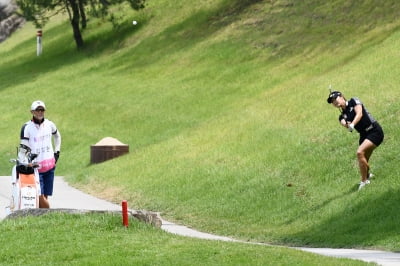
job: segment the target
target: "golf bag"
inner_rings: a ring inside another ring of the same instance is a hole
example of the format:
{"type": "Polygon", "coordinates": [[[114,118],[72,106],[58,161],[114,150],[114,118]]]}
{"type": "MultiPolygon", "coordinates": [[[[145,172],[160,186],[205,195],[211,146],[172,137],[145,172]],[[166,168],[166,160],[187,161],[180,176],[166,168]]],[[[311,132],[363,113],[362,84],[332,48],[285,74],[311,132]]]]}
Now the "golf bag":
{"type": "Polygon", "coordinates": [[[21,144],[18,149],[18,158],[9,160],[15,164],[12,169],[11,181],[12,185],[12,193],[10,205],[10,212],[15,211],[21,209],[26,209],[39,208],[39,197],[41,193],[40,189],[40,185],[38,169],[39,165],[35,162],[36,154],[32,154],[31,150],[28,146],[21,144]]]}

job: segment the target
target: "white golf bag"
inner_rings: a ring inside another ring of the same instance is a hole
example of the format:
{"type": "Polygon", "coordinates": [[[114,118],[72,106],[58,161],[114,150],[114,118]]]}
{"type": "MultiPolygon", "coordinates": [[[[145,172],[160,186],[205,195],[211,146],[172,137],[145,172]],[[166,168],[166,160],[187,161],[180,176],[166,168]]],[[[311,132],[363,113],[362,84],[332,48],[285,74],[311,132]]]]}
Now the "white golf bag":
{"type": "Polygon", "coordinates": [[[12,169],[11,181],[12,185],[12,193],[10,205],[10,212],[22,209],[26,209],[39,208],[39,197],[41,194],[39,176],[38,169],[39,165],[35,162],[36,154],[32,154],[31,150],[28,146],[21,144],[18,149],[18,159],[9,160],[15,164],[12,169]]]}

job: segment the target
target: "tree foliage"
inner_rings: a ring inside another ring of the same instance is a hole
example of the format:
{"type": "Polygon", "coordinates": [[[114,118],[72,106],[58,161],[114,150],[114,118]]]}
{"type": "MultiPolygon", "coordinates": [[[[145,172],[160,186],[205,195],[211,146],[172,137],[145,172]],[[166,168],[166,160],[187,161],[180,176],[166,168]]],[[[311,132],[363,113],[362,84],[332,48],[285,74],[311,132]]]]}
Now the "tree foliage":
{"type": "Polygon", "coordinates": [[[75,41],[78,49],[84,46],[84,42],[82,36],[82,29],[86,28],[88,15],[99,18],[105,18],[109,13],[109,8],[114,5],[125,3],[128,3],[132,9],[139,10],[144,8],[146,0],[16,0],[17,4],[22,12],[22,16],[28,21],[32,21],[38,28],[43,28],[51,17],[59,13],[67,13],[71,24],[75,41]]]}

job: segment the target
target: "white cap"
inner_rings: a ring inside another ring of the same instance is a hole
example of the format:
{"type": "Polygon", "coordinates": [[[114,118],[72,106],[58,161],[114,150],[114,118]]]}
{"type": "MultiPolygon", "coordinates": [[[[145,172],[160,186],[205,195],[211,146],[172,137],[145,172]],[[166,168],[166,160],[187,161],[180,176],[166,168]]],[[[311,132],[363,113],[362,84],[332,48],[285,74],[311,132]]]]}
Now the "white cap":
{"type": "Polygon", "coordinates": [[[39,107],[43,107],[46,111],[46,109],[45,105],[43,101],[37,100],[38,101],[34,101],[31,106],[31,110],[33,111],[37,109],[39,107]]]}

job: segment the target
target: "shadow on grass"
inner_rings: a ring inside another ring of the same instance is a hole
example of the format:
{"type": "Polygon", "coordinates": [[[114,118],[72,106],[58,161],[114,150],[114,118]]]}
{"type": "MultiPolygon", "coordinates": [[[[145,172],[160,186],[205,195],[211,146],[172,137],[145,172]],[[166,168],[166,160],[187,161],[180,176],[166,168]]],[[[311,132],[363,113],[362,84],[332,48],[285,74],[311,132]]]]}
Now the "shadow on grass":
{"type": "MultiPolygon", "coordinates": [[[[241,44],[236,46],[259,51],[268,50],[270,55],[266,60],[283,62],[290,57],[303,54],[318,56],[318,51],[335,50],[340,46],[351,47],[350,52],[342,56],[342,65],[356,57],[366,49],[383,41],[399,28],[397,27],[386,27],[386,24],[395,23],[397,14],[392,7],[400,8],[400,3],[393,1],[386,3],[388,10],[374,9],[370,12],[358,13],[359,6],[349,5],[340,0],[334,4],[322,2],[318,3],[314,1],[281,1],[265,3],[264,1],[234,1],[209,11],[199,11],[180,23],[170,26],[158,35],[148,38],[130,50],[119,55],[123,60],[117,59],[112,66],[120,71],[125,69],[140,68],[157,62],[176,53],[180,53],[190,49],[222,29],[231,27],[236,29],[239,35],[219,41],[221,43],[226,42],[241,44]],[[381,27],[372,37],[368,38],[364,35],[381,27]],[[354,47],[356,41],[360,42],[358,46],[354,47]],[[270,5],[269,9],[264,9],[266,5],[270,5]],[[356,12],[358,19],[353,19],[356,12]]],[[[366,10],[373,9],[373,5],[364,4],[366,10]]],[[[221,45],[221,49],[227,46],[221,45]]]]}
{"type": "MultiPolygon", "coordinates": [[[[400,1],[384,1],[377,9],[375,3],[364,3],[359,6],[343,0],[337,0],[333,2],[297,1],[271,1],[249,0],[245,1],[237,0],[235,1],[225,1],[219,6],[210,10],[198,11],[183,21],[167,28],[158,35],[149,37],[130,49],[116,55],[107,66],[109,71],[118,71],[135,68],[141,68],[147,65],[155,64],[165,57],[190,49],[210,36],[234,23],[243,20],[242,24],[236,26],[239,35],[227,41],[247,44],[248,48],[262,50],[268,49],[274,57],[283,60],[297,54],[310,53],[314,50],[323,48],[334,49],[340,45],[351,45],[357,38],[361,40],[366,33],[396,21],[398,15],[395,11],[400,9],[400,1]]],[[[67,23],[46,30],[46,35],[52,35],[57,36],[50,43],[46,44],[43,56],[37,58],[34,52],[30,53],[23,51],[26,47],[32,46],[32,40],[28,40],[18,45],[13,51],[20,56],[2,68],[2,73],[13,75],[13,80],[1,78],[0,90],[8,86],[25,83],[42,75],[52,72],[64,65],[72,64],[107,51],[114,52],[124,46],[124,40],[131,38],[134,34],[148,23],[152,23],[152,18],[146,18],[142,24],[133,31],[130,23],[125,23],[117,30],[112,29],[90,37],[86,41],[86,47],[81,51],[77,51],[74,45],[71,28],[67,23]]],[[[385,40],[397,27],[388,27],[375,34],[375,39],[365,39],[366,45],[360,45],[352,50],[351,54],[341,60],[345,62],[356,56],[369,46],[385,40]]]]}
{"type": "Polygon", "coordinates": [[[3,75],[0,78],[0,90],[1,90],[10,86],[16,86],[19,84],[28,83],[42,75],[45,75],[54,71],[65,65],[73,64],[83,59],[77,52],[71,50],[73,40],[66,41],[67,38],[72,38],[72,34],[69,34],[70,29],[67,24],[63,24],[48,29],[44,31],[44,35],[42,40],[43,46],[43,52],[41,56],[36,56],[36,36],[33,36],[32,38],[18,44],[12,51],[15,55],[10,62],[0,68],[3,75]],[[8,78],[12,75],[12,79],[8,78]]]}
{"type": "MultiPolygon", "coordinates": [[[[43,46],[43,54],[39,57],[36,56],[36,35],[30,39],[20,43],[11,51],[17,55],[13,60],[1,69],[3,76],[12,75],[13,79],[8,78],[0,78],[0,90],[7,87],[25,83],[47,73],[55,71],[62,66],[76,63],[89,57],[98,55],[107,50],[111,52],[119,50],[123,44],[123,41],[130,37],[151,21],[145,17],[137,27],[133,31],[131,24],[126,21],[121,23],[122,26],[102,33],[85,38],[85,31],[82,32],[85,44],[85,47],[80,51],[77,50],[72,36],[72,30],[67,20],[64,24],[53,27],[48,29],[44,29],[43,46]],[[46,40],[46,36],[57,36],[52,40],[46,40]],[[32,47],[32,51],[26,51],[26,47],[32,47]]],[[[194,14],[187,20],[177,26],[173,26],[169,28],[160,36],[147,39],[142,47],[155,51],[153,58],[146,56],[140,60],[147,64],[151,64],[156,62],[161,50],[167,46],[174,50],[177,49],[190,49],[189,44],[205,38],[217,30],[207,31],[202,30],[198,31],[199,35],[194,35],[188,36],[188,39],[193,38],[189,43],[185,42],[181,42],[175,38],[168,38],[175,34],[179,34],[184,27],[189,32],[193,31],[192,27],[196,28],[196,21],[201,17],[206,20],[209,12],[200,12],[194,14]],[[167,38],[168,42],[159,41],[160,39],[167,38]],[[170,46],[176,41],[177,46],[170,46]]],[[[238,9],[246,8],[246,6],[259,1],[250,0],[246,1],[234,1],[238,9]]],[[[126,62],[126,55],[131,54],[132,50],[120,57],[115,57],[113,67],[119,66],[121,62],[121,57],[126,62]]],[[[218,8],[224,10],[224,5],[218,8]]],[[[134,54],[138,54],[137,47],[134,54]]]]}
{"type": "MultiPolygon", "coordinates": [[[[400,219],[400,213],[398,210],[398,203],[400,199],[400,194],[398,189],[392,189],[379,196],[374,197],[370,195],[360,200],[355,203],[349,202],[342,212],[326,220],[321,223],[296,234],[286,236],[286,239],[291,239],[304,244],[311,243],[316,247],[345,247],[349,248],[354,247],[377,247],[380,243],[384,243],[386,238],[393,239],[393,236],[398,235],[399,229],[396,225],[400,219]]],[[[368,191],[359,191],[357,197],[363,197],[364,193],[368,193],[368,191]]],[[[352,193],[354,189],[348,191],[352,193]]]]}
{"type": "Polygon", "coordinates": [[[356,192],[358,192],[358,184],[356,184],[353,186],[348,190],[344,192],[333,197],[329,198],[326,199],[319,204],[308,209],[300,213],[295,217],[289,220],[286,220],[284,224],[289,224],[293,223],[298,219],[302,219],[299,217],[303,217],[312,213],[316,213],[322,210],[331,203],[337,200],[339,200],[352,194],[356,192]]]}

